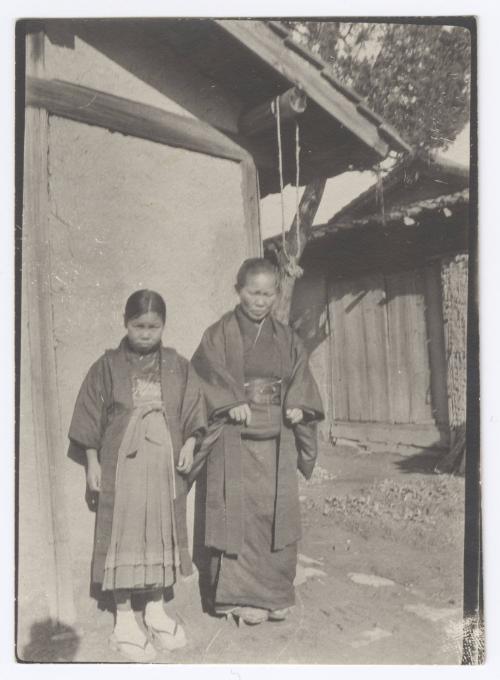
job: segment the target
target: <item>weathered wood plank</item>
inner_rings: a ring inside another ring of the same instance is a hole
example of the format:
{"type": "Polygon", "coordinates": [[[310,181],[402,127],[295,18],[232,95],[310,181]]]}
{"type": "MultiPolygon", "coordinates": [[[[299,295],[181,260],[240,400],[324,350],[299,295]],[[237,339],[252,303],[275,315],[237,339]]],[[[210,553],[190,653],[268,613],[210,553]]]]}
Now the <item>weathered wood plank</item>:
{"type": "Polygon", "coordinates": [[[332,328],[331,338],[329,338],[331,354],[334,414],[334,419],[348,420],[349,416],[348,399],[348,385],[346,367],[347,367],[345,329],[344,309],[342,302],[342,289],[340,281],[328,283],[329,293],[330,317],[332,328]]]}
{"type": "Polygon", "coordinates": [[[344,309],[345,329],[347,381],[349,416],[350,421],[366,421],[370,412],[369,397],[367,386],[367,370],[365,350],[364,329],[363,318],[361,308],[361,301],[366,292],[358,281],[346,281],[342,283],[343,287],[342,305],[344,309]]]}
{"type": "Polygon", "coordinates": [[[263,243],[260,228],[260,205],[258,181],[258,176],[254,161],[250,155],[241,161],[243,206],[249,257],[258,256],[262,256],[263,250],[263,243]]]}
{"type": "MultiPolygon", "coordinates": [[[[43,578],[47,578],[49,615],[55,621],[72,624],[75,619],[69,546],[69,532],[65,502],[65,489],[62,477],[64,450],[61,430],[56,372],[50,288],[50,256],[48,190],[48,114],[44,109],[27,108],[25,119],[23,207],[23,278],[24,294],[27,308],[24,313],[28,323],[35,451],[40,493],[40,502],[46,525],[49,567],[43,578]]],[[[26,49],[26,73],[39,76],[43,73],[44,49],[44,33],[28,35],[26,49]]]]}
{"type": "Polygon", "coordinates": [[[365,420],[380,422],[389,422],[391,413],[390,406],[390,394],[388,376],[388,362],[386,338],[387,333],[385,301],[385,290],[383,276],[376,274],[362,279],[367,292],[361,303],[364,328],[366,362],[367,370],[367,388],[369,395],[369,404],[370,410],[365,420]]]}
{"type": "Polygon", "coordinates": [[[373,442],[390,445],[400,444],[425,448],[445,448],[448,444],[448,433],[447,428],[438,426],[434,424],[395,424],[342,422],[336,420],[333,426],[333,436],[363,443],[373,442]]]}
{"type": "Polygon", "coordinates": [[[407,293],[406,278],[404,274],[399,273],[386,276],[387,313],[388,323],[389,375],[389,386],[393,398],[391,402],[391,421],[395,423],[410,423],[410,385],[408,377],[407,352],[407,344],[409,340],[407,333],[407,319],[404,306],[404,297],[407,293]]]}
{"type": "Polygon", "coordinates": [[[433,422],[432,407],[428,342],[425,313],[425,293],[422,270],[415,270],[408,273],[408,285],[409,293],[405,298],[405,304],[407,316],[407,327],[409,335],[408,350],[408,361],[410,381],[410,422],[415,423],[433,422]]]}
{"type": "Polygon", "coordinates": [[[250,157],[249,153],[222,133],[206,123],[193,118],[183,116],[135,101],[113,95],[94,89],[58,80],[50,80],[30,76],[27,80],[27,92],[26,101],[28,106],[46,109],[49,113],[81,122],[129,135],[236,161],[241,161],[250,157]]]}
{"type": "Polygon", "coordinates": [[[428,336],[431,382],[432,414],[438,424],[448,426],[448,421],[446,358],[444,335],[444,327],[440,273],[440,263],[429,264],[424,271],[426,327],[428,336]]]}

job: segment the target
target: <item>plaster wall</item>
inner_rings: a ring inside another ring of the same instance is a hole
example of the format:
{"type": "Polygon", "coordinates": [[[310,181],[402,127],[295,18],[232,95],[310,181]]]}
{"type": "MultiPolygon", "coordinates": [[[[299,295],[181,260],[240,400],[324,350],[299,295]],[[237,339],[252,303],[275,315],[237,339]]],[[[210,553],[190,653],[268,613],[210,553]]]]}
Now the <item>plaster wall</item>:
{"type": "MultiPolygon", "coordinates": [[[[85,505],[85,470],[65,456],[68,443],[66,437],[78,389],[89,367],[106,349],[117,345],[124,333],[122,317],[126,298],[137,288],[153,288],[166,299],[168,316],[164,342],[190,358],[206,328],[237,302],[233,286],[240,262],[249,255],[242,188],[242,171],[239,163],[163,145],[51,116],[49,120],[49,211],[51,294],[62,438],[59,463],[66,490],[74,589],[77,597],[87,597],[95,515],[85,505]]],[[[24,343],[21,414],[20,497],[20,634],[25,640],[33,621],[47,616],[47,593],[42,574],[47,547],[39,514],[44,505],[36,479],[36,450],[33,438],[30,393],[29,353],[24,343]]],[[[189,499],[188,524],[192,523],[192,498],[189,499]]],[[[28,319],[23,315],[23,332],[26,339],[28,319]]]]}

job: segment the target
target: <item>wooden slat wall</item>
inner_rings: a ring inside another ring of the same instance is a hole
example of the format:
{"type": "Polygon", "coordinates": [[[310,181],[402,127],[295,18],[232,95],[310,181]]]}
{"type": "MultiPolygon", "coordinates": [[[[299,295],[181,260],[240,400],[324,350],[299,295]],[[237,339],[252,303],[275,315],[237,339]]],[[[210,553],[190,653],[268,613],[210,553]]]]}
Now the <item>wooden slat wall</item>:
{"type": "MultiPolygon", "coordinates": [[[[333,330],[332,348],[334,392],[334,421],[339,422],[378,422],[402,424],[432,424],[434,420],[432,407],[433,395],[438,389],[431,390],[430,365],[426,310],[427,274],[422,269],[385,275],[375,274],[352,280],[340,280],[329,282],[330,306],[333,330]]],[[[433,353],[435,362],[439,361],[439,349],[433,353]]]]}
{"type": "Polygon", "coordinates": [[[368,420],[378,422],[389,422],[391,412],[391,394],[387,388],[388,382],[388,349],[386,341],[387,333],[385,307],[385,287],[383,275],[374,275],[369,277],[363,277],[362,283],[367,292],[361,301],[361,308],[363,319],[367,374],[368,405],[369,409],[368,420]]]}
{"type": "Polygon", "coordinates": [[[430,371],[428,340],[425,311],[425,297],[424,274],[423,270],[415,270],[408,275],[408,282],[411,292],[409,296],[405,297],[405,302],[407,313],[407,328],[409,336],[408,340],[407,353],[409,363],[408,370],[410,381],[410,422],[418,423],[433,422],[432,409],[430,371]]]}
{"type": "Polygon", "coordinates": [[[408,348],[407,317],[405,301],[405,295],[409,294],[406,276],[403,272],[386,277],[388,333],[389,375],[389,383],[388,388],[392,396],[391,422],[400,423],[410,423],[410,394],[411,386],[408,374],[408,358],[407,354],[408,348]]]}
{"type": "MultiPolygon", "coordinates": [[[[344,289],[341,281],[329,286],[330,314],[332,328],[331,349],[331,354],[333,366],[333,397],[334,409],[333,418],[336,420],[349,420],[348,390],[348,374],[344,357],[346,346],[344,306],[342,300],[344,289]]],[[[324,344],[329,341],[327,339],[324,344]]]]}
{"type": "Polygon", "coordinates": [[[443,307],[441,285],[441,263],[438,261],[426,267],[424,278],[425,285],[426,323],[428,339],[431,385],[432,409],[433,416],[437,423],[444,426],[448,426],[447,370],[443,313],[443,307]]]}
{"type": "Polygon", "coordinates": [[[345,322],[345,347],[344,364],[347,368],[348,404],[349,420],[354,421],[365,420],[369,411],[367,383],[367,358],[365,353],[364,328],[363,317],[359,297],[365,294],[359,282],[343,282],[344,292],[342,300],[345,322]]]}

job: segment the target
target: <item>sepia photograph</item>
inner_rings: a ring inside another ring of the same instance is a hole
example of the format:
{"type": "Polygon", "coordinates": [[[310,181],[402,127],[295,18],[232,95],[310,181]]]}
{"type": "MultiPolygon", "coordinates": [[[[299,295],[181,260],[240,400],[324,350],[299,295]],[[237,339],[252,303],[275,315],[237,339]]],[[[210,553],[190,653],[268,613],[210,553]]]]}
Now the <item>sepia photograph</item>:
{"type": "Polygon", "coordinates": [[[16,625],[14,646],[17,663],[193,664],[476,665],[485,663],[479,417],[477,98],[477,28],[474,16],[272,17],[245,18],[173,17],[45,18],[19,18],[15,24],[16,487],[16,625]]]}

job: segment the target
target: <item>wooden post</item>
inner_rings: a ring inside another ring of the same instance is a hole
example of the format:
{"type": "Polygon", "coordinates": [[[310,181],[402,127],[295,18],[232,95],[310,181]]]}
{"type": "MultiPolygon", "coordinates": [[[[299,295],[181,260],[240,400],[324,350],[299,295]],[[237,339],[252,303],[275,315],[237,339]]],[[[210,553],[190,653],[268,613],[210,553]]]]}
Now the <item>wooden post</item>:
{"type": "MultiPolygon", "coordinates": [[[[64,452],[61,430],[56,372],[56,362],[52,318],[48,181],[49,183],[48,157],[49,129],[48,115],[45,109],[27,107],[25,115],[23,211],[23,298],[27,307],[23,312],[25,331],[27,325],[30,353],[30,375],[33,410],[33,422],[40,505],[48,550],[46,571],[40,566],[40,578],[46,582],[49,615],[55,626],[59,624],[71,625],[75,620],[69,538],[63,478],[64,452]]],[[[42,77],[44,68],[44,33],[40,31],[26,36],[26,75],[42,77]]]]}
{"type": "MultiPolygon", "coordinates": [[[[276,122],[274,108],[275,99],[272,99],[251,109],[242,115],[239,122],[239,130],[243,136],[252,136],[271,128],[275,126],[276,122]]],[[[305,94],[298,88],[294,87],[279,96],[280,117],[282,122],[296,118],[306,110],[307,104],[307,99],[305,94]]]]}
{"type": "MultiPolygon", "coordinates": [[[[314,219],[323,195],[326,182],[324,177],[313,181],[306,186],[300,202],[298,211],[300,218],[300,248],[297,239],[297,216],[296,214],[289,231],[286,235],[286,244],[288,253],[295,256],[298,261],[307,243],[314,219]]],[[[287,274],[283,269],[287,258],[281,249],[278,254],[278,262],[283,273],[281,284],[281,290],[280,297],[275,306],[274,311],[276,318],[284,323],[288,323],[295,279],[287,274]]]]}

